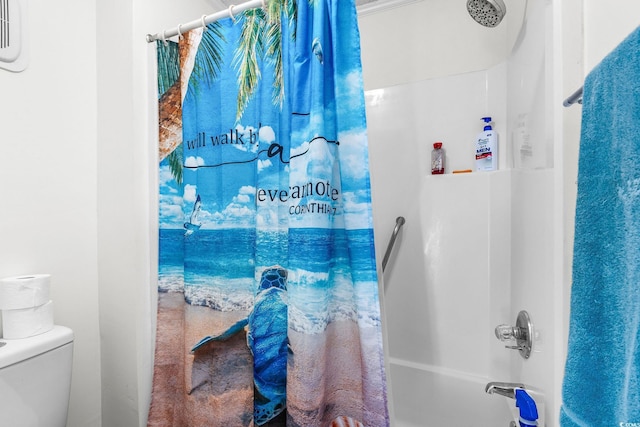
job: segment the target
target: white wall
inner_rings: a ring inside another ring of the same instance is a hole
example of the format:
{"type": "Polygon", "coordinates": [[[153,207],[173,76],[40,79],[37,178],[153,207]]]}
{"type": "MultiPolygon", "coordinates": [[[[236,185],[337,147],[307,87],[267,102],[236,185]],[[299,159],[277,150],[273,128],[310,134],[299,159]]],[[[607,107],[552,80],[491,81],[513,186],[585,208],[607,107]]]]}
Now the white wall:
{"type": "Polygon", "coordinates": [[[160,32],[214,11],[207,0],[182,1],[119,0],[110,2],[98,2],[98,111],[98,214],[100,301],[100,327],[102,335],[102,422],[104,426],[145,426],[150,399],[155,339],[157,248],[157,142],[155,44],[147,44],[145,34],[160,32]]]}
{"type": "Polygon", "coordinates": [[[145,165],[144,151],[146,144],[134,138],[135,99],[132,68],[133,60],[132,9],[130,0],[96,2],[99,19],[96,23],[97,46],[98,136],[97,144],[99,161],[97,172],[98,210],[98,259],[101,345],[102,403],[102,426],[135,426],[139,421],[138,388],[145,386],[138,383],[138,355],[138,347],[146,342],[140,334],[137,314],[149,313],[148,298],[144,299],[141,290],[148,286],[149,266],[147,217],[148,203],[144,200],[148,197],[146,172],[140,166],[145,165]]]}
{"type": "Polygon", "coordinates": [[[640,25],[640,4],[632,0],[613,0],[605,2],[594,0],[584,0],[584,59],[585,71],[588,72],[637,27],[640,25]]]}
{"type": "Polygon", "coordinates": [[[0,277],[43,272],[52,274],[52,296],[56,323],[72,328],[75,334],[73,375],[69,427],[91,427],[100,425],[101,410],[100,371],[100,331],[98,325],[97,210],[97,147],[95,2],[76,0],[47,1],[30,0],[27,14],[30,43],[30,62],[25,72],[14,74],[0,69],[0,277]]]}
{"type": "Polygon", "coordinates": [[[502,24],[495,28],[487,28],[479,25],[467,14],[465,1],[431,0],[424,0],[380,12],[373,12],[360,17],[359,24],[362,40],[361,44],[365,89],[367,90],[420,81],[429,78],[454,75],[472,71],[485,70],[501,62],[506,56],[518,36],[509,29],[520,25],[524,9],[516,3],[506,16],[502,24]]]}
{"type": "MultiPolygon", "coordinates": [[[[533,78],[540,80],[544,71],[544,32],[541,37],[542,42],[539,47],[532,40],[541,39],[525,33],[533,31],[545,32],[544,22],[537,30],[535,25],[524,25],[529,18],[524,12],[528,2],[507,1],[507,13],[502,23],[495,28],[487,28],[477,24],[467,13],[464,1],[456,2],[444,0],[421,0],[381,12],[372,12],[360,17],[359,22],[362,39],[362,55],[365,89],[370,90],[408,84],[430,79],[486,70],[504,62],[512,52],[519,52],[524,59],[511,62],[512,76],[530,72],[530,66],[535,65],[533,78]],[[525,58],[531,50],[531,57],[525,58]]],[[[514,102],[522,103],[534,98],[538,104],[545,94],[536,92],[536,82],[530,86],[520,82],[517,88],[512,83],[510,90],[524,91],[523,101],[514,97],[514,102]]],[[[551,156],[548,147],[542,146],[536,152],[536,164],[526,166],[530,168],[546,166],[551,156]]],[[[513,166],[514,160],[511,152],[502,151],[501,168],[513,166]]],[[[465,103],[468,96],[463,92],[450,95],[461,105],[465,103]]],[[[501,81],[493,80],[491,92],[503,85],[501,81]]],[[[529,131],[535,138],[540,130],[531,127],[529,131]]],[[[529,112],[528,122],[537,120],[529,112]]],[[[506,118],[496,126],[506,126],[506,118]]],[[[502,133],[505,141],[512,136],[502,133]]],[[[510,113],[509,122],[516,120],[510,113]]],[[[510,150],[511,146],[505,146],[505,150],[510,150]]],[[[450,116],[455,117],[455,110],[450,116]]]]}

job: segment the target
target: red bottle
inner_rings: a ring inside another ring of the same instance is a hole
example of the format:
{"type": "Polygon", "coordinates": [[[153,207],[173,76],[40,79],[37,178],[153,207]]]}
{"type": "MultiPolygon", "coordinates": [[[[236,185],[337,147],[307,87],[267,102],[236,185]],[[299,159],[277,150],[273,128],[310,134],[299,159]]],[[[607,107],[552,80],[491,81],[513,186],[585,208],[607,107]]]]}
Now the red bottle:
{"type": "Polygon", "coordinates": [[[434,148],[431,154],[431,171],[432,175],[439,174],[444,174],[445,170],[445,153],[443,148],[442,150],[442,142],[435,142],[433,145],[434,148]]]}

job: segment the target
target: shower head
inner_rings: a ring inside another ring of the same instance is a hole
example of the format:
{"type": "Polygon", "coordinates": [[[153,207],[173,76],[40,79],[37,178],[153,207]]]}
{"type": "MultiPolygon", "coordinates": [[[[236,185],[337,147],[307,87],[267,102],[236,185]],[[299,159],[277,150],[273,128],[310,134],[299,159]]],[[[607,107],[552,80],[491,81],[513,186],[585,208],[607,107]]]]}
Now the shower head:
{"type": "Polygon", "coordinates": [[[492,28],[498,25],[502,20],[506,13],[506,8],[504,2],[501,0],[467,0],[467,9],[470,15],[475,21],[484,26],[492,28]]]}

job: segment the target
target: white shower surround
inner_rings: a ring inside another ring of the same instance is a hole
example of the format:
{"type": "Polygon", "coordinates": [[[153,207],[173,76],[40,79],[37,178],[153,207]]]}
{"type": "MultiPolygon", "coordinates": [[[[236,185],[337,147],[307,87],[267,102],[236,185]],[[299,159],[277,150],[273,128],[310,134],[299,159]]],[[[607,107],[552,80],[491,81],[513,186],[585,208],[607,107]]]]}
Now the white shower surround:
{"type": "Polygon", "coordinates": [[[510,200],[512,171],[435,176],[430,176],[429,155],[433,141],[442,141],[447,152],[447,171],[474,168],[473,136],[482,128],[481,117],[491,112],[499,133],[506,134],[505,84],[501,90],[491,82],[506,82],[506,68],[503,64],[491,70],[435,79],[366,92],[377,252],[384,251],[395,216],[402,215],[407,219],[385,274],[386,293],[384,298],[389,353],[391,392],[396,427],[435,427],[448,420],[447,425],[461,425],[473,418],[481,425],[498,425],[509,418],[509,408],[503,398],[485,395],[484,386],[488,381],[508,380],[506,367],[510,366],[510,354],[493,336],[493,325],[510,322],[511,228],[511,209],[510,200]],[[459,104],[457,97],[445,96],[455,91],[465,92],[465,103],[459,104]],[[458,396],[459,411],[451,411],[457,404],[444,404],[451,396],[458,396]],[[487,87],[496,87],[491,97],[487,87]]]}
{"type": "MultiPolygon", "coordinates": [[[[521,382],[544,393],[544,420],[556,420],[563,359],[562,276],[562,208],[557,202],[562,193],[562,174],[553,165],[560,160],[557,115],[562,112],[553,105],[559,86],[552,84],[554,74],[552,42],[554,34],[553,5],[528,1],[526,19],[507,13],[503,36],[514,40],[503,44],[502,61],[499,52],[487,56],[494,64],[478,71],[450,70],[452,74],[422,79],[405,77],[406,82],[366,91],[373,202],[377,252],[383,254],[397,215],[407,218],[387,268],[385,305],[392,399],[395,427],[425,427],[477,425],[508,425],[513,400],[484,394],[484,385],[491,381],[521,382]],[[474,169],[474,137],[483,127],[481,116],[491,115],[500,138],[499,171],[486,173],[450,174],[451,170],[474,169]],[[526,361],[495,338],[493,328],[500,323],[514,324],[518,311],[525,309],[531,314],[536,333],[532,357],[526,361]],[[429,154],[435,141],[442,141],[447,154],[447,175],[430,176],[429,154]],[[531,141],[534,156],[522,158],[514,146],[527,136],[531,141]],[[445,396],[457,396],[456,402],[447,406],[445,396]]],[[[383,81],[390,76],[367,75],[367,63],[375,60],[363,44],[365,81],[383,81]]],[[[362,19],[364,40],[370,23],[362,19]]],[[[441,4],[435,0],[429,6],[441,4]]]]}

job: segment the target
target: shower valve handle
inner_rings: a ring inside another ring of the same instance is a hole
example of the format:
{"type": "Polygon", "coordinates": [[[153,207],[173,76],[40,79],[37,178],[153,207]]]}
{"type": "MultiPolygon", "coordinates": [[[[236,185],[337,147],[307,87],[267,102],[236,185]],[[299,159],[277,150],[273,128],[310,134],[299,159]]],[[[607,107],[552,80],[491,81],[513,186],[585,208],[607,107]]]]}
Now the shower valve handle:
{"type": "Polygon", "coordinates": [[[522,346],[517,345],[513,346],[505,346],[505,348],[510,349],[518,350],[522,350],[525,348],[522,346]]]}
{"type": "Polygon", "coordinates": [[[495,329],[495,334],[497,338],[501,341],[506,341],[517,340],[521,333],[517,327],[504,324],[498,325],[495,329]]]}
{"type": "MultiPolygon", "coordinates": [[[[510,341],[517,341],[523,337],[526,332],[524,332],[517,327],[513,327],[508,325],[498,325],[495,329],[495,334],[498,339],[503,342],[510,341]]],[[[522,344],[516,345],[507,345],[504,347],[508,349],[521,350],[524,348],[522,344]]]]}
{"type": "Polygon", "coordinates": [[[518,315],[516,326],[512,326],[504,324],[498,325],[495,329],[495,334],[498,339],[503,342],[511,342],[515,341],[515,345],[508,345],[504,348],[518,350],[523,358],[527,359],[530,355],[532,346],[533,332],[533,328],[529,317],[527,311],[521,311],[518,315]]]}

